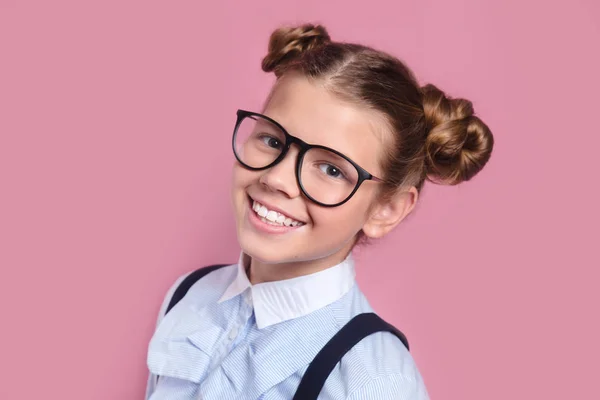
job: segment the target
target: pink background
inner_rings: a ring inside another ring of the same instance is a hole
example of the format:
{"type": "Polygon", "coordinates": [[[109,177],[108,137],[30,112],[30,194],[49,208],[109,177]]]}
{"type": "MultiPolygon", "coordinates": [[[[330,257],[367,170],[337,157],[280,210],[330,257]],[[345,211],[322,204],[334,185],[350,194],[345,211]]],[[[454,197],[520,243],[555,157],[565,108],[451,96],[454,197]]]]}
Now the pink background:
{"type": "Polygon", "coordinates": [[[235,261],[238,253],[228,201],[229,173],[233,159],[228,145],[236,108],[259,108],[273,78],[259,71],[270,31],[282,23],[310,20],[324,22],[334,39],[356,41],[380,47],[406,60],[424,84],[432,81],[450,93],[468,97],[495,134],[497,145],[490,165],[473,182],[457,188],[427,186],[418,211],[387,239],[359,252],[359,280],[377,310],[406,333],[433,399],[598,399],[599,352],[598,167],[600,96],[600,9],[598,1],[367,1],[220,1],[0,1],[0,399],[140,399],[145,388],[145,351],[162,295],[178,275],[211,262],[235,261]]]}

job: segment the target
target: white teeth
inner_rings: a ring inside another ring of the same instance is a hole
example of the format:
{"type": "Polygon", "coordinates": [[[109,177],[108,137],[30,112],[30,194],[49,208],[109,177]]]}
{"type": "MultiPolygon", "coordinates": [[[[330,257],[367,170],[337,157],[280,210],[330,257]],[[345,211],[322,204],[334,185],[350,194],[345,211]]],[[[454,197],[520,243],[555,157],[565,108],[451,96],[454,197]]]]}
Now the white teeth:
{"type": "Polygon", "coordinates": [[[252,209],[257,213],[262,221],[269,224],[279,226],[290,226],[294,227],[303,225],[303,223],[294,220],[286,216],[275,211],[269,210],[266,207],[255,201],[254,201],[252,205],[252,209]]]}
{"type": "Polygon", "coordinates": [[[282,226],[281,225],[275,222],[270,221],[263,217],[260,217],[261,221],[270,225],[278,226],[282,226]]]}
{"type": "Polygon", "coordinates": [[[274,211],[269,211],[266,216],[265,218],[270,221],[273,222],[275,222],[276,221],[278,217],[278,213],[274,211]]]}

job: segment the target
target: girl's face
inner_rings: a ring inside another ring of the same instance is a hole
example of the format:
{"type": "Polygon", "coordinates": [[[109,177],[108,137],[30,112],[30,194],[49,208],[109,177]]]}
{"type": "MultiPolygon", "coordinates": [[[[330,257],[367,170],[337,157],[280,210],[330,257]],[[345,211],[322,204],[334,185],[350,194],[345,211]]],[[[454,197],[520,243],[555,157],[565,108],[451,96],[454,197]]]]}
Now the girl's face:
{"type": "MultiPolygon", "coordinates": [[[[238,239],[242,250],[256,261],[266,264],[302,263],[309,270],[317,270],[341,262],[352,248],[357,234],[372,219],[373,207],[377,200],[378,183],[368,180],[363,183],[353,197],[343,205],[330,208],[317,205],[304,196],[299,188],[295,174],[295,167],[299,149],[293,144],[284,159],[273,167],[260,171],[251,171],[236,162],[233,172],[232,199],[235,211],[238,239]],[[266,222],[253,208],[258,208],[255,202],[292,220],[300,222],[298,226],[275,226],[266,222]]],[[[307,143],[327,146],[342,153],[375,176],[383,176],[380,161],[384,151],[385,126],[378,115],[372,112],[359,109],[335,97],[317,83],[297,74],[291,74],[279,80],[263,113],[279,123],[291,134],[307,143]]]]}

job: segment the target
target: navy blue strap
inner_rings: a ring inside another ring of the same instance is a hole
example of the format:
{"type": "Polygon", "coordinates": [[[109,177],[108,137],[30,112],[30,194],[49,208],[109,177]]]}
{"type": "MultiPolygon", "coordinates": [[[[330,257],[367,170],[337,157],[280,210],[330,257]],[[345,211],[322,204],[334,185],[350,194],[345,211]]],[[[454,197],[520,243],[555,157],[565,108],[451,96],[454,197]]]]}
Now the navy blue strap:
{"type": "Polygon", "coordinates": [[[230,264],[219,264],[205,267],[198,269],[188,275],[180,284],[176,289],[173,295],[170,300],[169,304],[166,310],[165,314],[169,312],[187,293],[191,287],[200,279],[208,274],[212,272],[230,264]]]}
{"type": "Polygon", "coordinates": [[[392,325],[386,322],[377,315],[373,313],[364,313],[356,316],[349,322],[324,346],[311,363],[303,376],[295,394],[292,400],[316,400],[322,389],[327,379],[337,364],[348,351],[359,342],[366,337],[376,332],[390,332],[397,336],[402,342],[407,349],[409,349],[408,342],[404,334],[397,329],[392,325]]]}

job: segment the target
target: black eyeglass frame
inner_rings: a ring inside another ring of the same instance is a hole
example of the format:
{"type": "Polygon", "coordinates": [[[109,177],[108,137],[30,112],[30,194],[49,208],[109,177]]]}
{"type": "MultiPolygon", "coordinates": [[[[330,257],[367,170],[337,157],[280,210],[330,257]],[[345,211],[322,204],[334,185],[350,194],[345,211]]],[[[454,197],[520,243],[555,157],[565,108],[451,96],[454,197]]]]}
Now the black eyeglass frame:
{"type": "Polygon", "coordinates": [[[348,202],[357,191],[364,181],[368,180],[372,180],[376,182],[384,182],[384,180],[375,176],[367,171],[341,152],[325,146],[309,144],[298,138],[289,134],[283,126],[271,118],[262,114],[241,109],[237,111],[237,119],[233,134],[232,145],[234,155],[239,163],[245,168],[249,170],[256,171],[266,170],[276,165],[284,159],[292,144],[296,144],[300,149],[297,157],[295,173],[297,182],[302,192],[308,199],[317,204],[324,207],[336,207],[348,202]],[[308,194],[302,184],[300,177],[304,156],[310,149],[320,149],[329,151],[341,157],[354,166],[358,173],[358,180],[352,192],[343,201],[333,204],[327,204],[318,201],[308,194]],[[245,164],[237,154],[235,144],[238,130],[243,120],[249,117],[257,117],[262,118],[273,124],[283,132],[285,139],[284,147],[278,157],[271,163],[263,167],[253,167],[245,164]]]}

